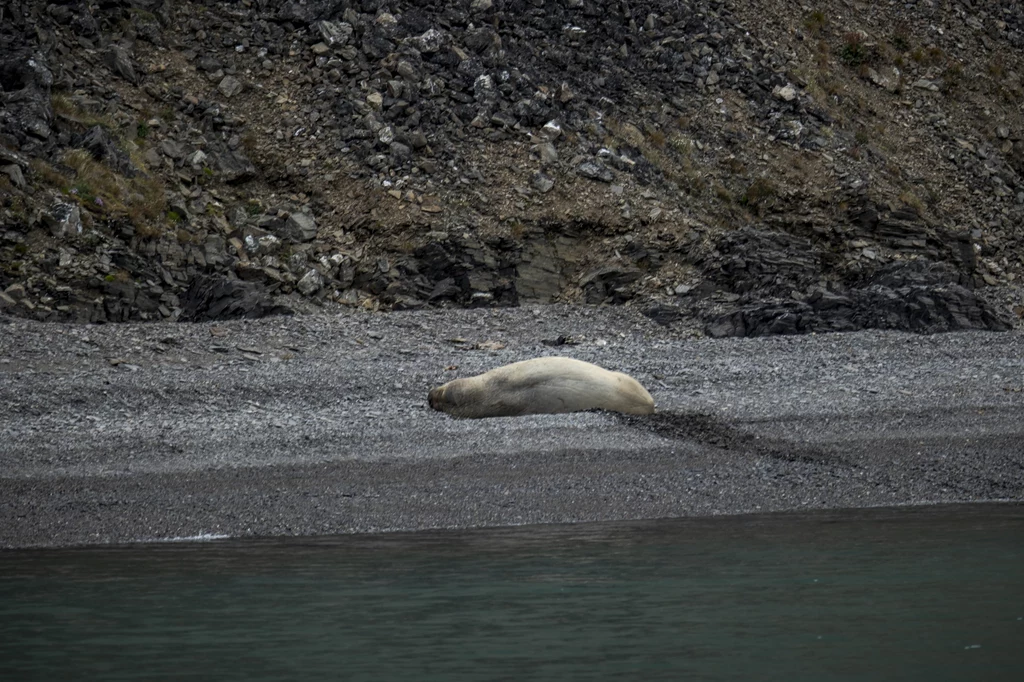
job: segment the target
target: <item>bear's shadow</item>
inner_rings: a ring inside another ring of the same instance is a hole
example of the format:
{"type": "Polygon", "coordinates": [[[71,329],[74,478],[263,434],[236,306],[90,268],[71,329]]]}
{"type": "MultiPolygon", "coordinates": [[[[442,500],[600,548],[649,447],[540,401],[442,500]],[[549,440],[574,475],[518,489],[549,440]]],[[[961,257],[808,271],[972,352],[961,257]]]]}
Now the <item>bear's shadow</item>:
{"type": "Polygon", "coordinates": [[[667,439],[683,441],[716,447],[725,450],[745,453],[793,462],[842,464],[848,466],[857,466],[825,448],[793,440],[757,435],[710,414],[698,412],[663,411],[650,415],[639,416],[610,413],[631,428],[647,430],[667,439]]]}

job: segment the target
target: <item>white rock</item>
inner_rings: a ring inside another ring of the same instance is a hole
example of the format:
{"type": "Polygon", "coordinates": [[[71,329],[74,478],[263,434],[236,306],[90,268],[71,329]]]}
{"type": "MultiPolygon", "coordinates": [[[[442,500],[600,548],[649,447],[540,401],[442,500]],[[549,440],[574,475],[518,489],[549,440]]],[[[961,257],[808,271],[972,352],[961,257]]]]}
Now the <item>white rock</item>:
{"type": "Polygon", "coordinates": [[[797,98],[798,94],[796,88],[791,84],[787,84],[784,86],[776,86],[773,90],[773,94],[776,98],[786,102],[791,102],[797,98]]]}
{"type": "Polygon", "coordinates": [[[298,282],[296,286],[300,293],[306,296],[312,296],[322,289],[324,282],[323,276],[315,268],[311,268],[306,273],[298,282]]]}
{"type": "Polygon", "coordinates": [[[238,79],[233,76],[228,75],[223,78],[217,87],[218,91],[227,98],[233,97],[243,91],[244,87],[243,83],[238,79]]]}
{"type": "Polygon", "coordinates": [[[560,125],[555,121],[553,120],[546,123],[542,128],[542,133],[550,140],[554,140],[560,136],[562,132],[560,125]]]}

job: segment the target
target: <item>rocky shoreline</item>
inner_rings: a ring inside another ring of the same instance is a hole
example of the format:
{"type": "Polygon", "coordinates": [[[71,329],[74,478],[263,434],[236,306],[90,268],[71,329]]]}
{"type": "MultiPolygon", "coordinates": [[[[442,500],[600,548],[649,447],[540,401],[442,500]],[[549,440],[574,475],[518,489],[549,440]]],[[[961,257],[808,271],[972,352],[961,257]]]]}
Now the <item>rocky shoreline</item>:
{"type": "Polygon", "coordinates": [[[690,516],[793,510],[1007,500],[1024,502],[1024,338],[1019,331],[920,335],[879,331],[742,339],[697,339],[624,307],[554,306],[493,310],[415,311],[385,314],[361,312],[188,324],[64,325],[0,318],[0,547],[46,547],[206,536],[306,535],[690,516]],[[647,419],[597,413],[470,421],[456,421],[426,408],[426,391],[445,380],[542,354],[564,354],[628,372],[650,388],[660,413],[647,419]]]}
{"type": "Polygon", "coordinates": [[[776,0],[464,0],[453,2],[390,0],[65,0],[11,0],[0,10],[0,546],[65,545],[202,535],[309,534],[1020,498],[1024,297],[1024,13],[1019,3],[933,2],[872,3],[823,0],[812,7],[776,0]],[[632,373],[651,387],[661,414],[643,421],[595,414],[472,423],[449,422],[425,410],[426,390],[447,378],[550,352],[570,355],[632,373]]]}

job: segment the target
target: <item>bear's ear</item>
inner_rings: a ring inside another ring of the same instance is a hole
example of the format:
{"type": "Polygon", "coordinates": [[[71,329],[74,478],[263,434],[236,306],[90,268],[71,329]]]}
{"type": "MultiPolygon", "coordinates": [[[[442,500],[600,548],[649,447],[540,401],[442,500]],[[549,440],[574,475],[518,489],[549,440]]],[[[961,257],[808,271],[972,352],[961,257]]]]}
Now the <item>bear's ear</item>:
{"type": "Polygon", "coordinates": [[[430,408],[434,410],[442,410],[444,402],[444,386],[436,387],[430,390],[428,394],[428,403],[430,408]]]}

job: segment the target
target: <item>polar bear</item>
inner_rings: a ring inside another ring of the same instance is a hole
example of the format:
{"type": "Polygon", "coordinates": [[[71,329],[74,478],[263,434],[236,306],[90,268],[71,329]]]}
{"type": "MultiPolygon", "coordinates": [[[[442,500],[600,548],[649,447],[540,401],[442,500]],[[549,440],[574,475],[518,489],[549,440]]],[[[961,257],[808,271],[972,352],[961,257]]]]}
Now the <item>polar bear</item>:
{"type": "Polygon", "coordinates": [[[431,390],[428,395],[428,403],[432,409],[445,412],[457,418],[479,418],[572,412],[599,409],[634,415],[652,414],[655,410],[653,398],[640,383],[626,374],[610,371],[590,363],[565,357],[542,357],[505,365],[473,377],[456,379],[431,390]]]}

